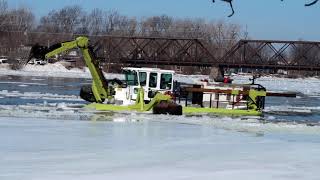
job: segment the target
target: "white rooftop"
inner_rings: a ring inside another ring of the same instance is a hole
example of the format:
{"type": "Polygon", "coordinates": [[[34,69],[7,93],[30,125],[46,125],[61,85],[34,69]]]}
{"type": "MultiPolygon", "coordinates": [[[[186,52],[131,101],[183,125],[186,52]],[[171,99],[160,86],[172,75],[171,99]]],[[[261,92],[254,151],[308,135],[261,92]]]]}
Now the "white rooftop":
{"type": "Polygon", "coordinates": [[[138,68],[130,67],[126,67],[124,68],[123,69],[123,70],[127,70],[141,72],[155,72],[166,73],[170,73],[174,74],[176,72],[172,70],[165,70],[158,68],[138,68]]]}

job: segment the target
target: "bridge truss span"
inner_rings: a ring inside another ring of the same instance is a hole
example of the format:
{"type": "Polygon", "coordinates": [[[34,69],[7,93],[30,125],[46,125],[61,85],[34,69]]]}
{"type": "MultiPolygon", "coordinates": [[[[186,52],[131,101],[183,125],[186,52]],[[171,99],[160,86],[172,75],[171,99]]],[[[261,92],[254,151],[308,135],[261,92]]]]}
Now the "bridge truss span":
{"type": "Polygon", "coordinates": [[[146,64],[163,65],[191,66],[211,66],[214,64],[218,64],[218,61],[213,52],[208,50],[207,45],[199,39],[185,38],[175,38],[153,37],[134,37],[122,36],[117,37],[113,36],[114,37],[106,37],[98,43],[103,44],[102,47],[105,51],[98,50],[97,53],[98,57],[105,59],[105,61],[113,63],[119,63],[135,65],[142,65],[146,64]]]}
{"type": "Polygon", "coordinates": [[[300,70],[313,71],[320,71],[320,42],[306,41],[288,41],[266,40],[240,40],[237,44],[232,47],[220,60],[220,66],[234,68],[238,67],[241,68],[268,69],[300,70]]]}

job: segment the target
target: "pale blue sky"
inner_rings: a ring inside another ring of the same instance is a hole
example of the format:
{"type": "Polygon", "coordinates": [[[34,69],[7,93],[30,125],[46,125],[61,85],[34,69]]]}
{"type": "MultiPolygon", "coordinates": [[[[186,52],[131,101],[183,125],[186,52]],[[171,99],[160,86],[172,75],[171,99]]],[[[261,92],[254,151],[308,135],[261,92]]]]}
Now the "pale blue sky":
{"type": "Polygon", "coordinates": [[[311,0],[286,0],[282,2],[279,0],[235,0],[234,4],[236,13],[233,17],[229,18],[230,10],[227,4],[217,0],[216,4],[211,3],[212,0],[8,0],[10,7],[18,7],[22,6],[31,8],[37,16],[46,15],[50,10],[62,8],[67,5],[81,5],[84,10],[89,10],[96,8],[100,8],[106,10],[116,10],[125,15],[137,17],[166,14],[170,16],[178,17],[199,18],[203,18],[207,20],[223,20],[234,23],[240,24],[243,28],[248,27],[249,35],[255,39],[270,39],[293,40],[302,39],[307,40],[320,41],[320,25],[319,21],[320,15],[320,3],[308,8],[304,7],[304,3],[311,0]]]}

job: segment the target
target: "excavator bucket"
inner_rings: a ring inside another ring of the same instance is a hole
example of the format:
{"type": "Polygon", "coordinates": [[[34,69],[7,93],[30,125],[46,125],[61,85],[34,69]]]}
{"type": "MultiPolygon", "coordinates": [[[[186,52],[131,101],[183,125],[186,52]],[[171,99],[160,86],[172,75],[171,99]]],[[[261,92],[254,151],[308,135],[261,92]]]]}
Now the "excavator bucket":
{"type": "Polygon", "coordinates": [[[46,59],[46,54],[56,49],[61,47],[61,44],[56,44],[49,47],[38,45],[40,44],[35,44],[31,49],[26,64],[33,59],[37,59],[44,60],[46,59]]]}
{"type": "Polygon", "coordinates": [[[26,63],[26,64],[30,61],[35,58],[36,59],[40,59],[44,60],[45,58],[46,53],[48,52],[48,48],[44,46],[39,46],[41,45],[37,44],[33,46],[32,47],[29,54],[28,59],[26,63]]]}

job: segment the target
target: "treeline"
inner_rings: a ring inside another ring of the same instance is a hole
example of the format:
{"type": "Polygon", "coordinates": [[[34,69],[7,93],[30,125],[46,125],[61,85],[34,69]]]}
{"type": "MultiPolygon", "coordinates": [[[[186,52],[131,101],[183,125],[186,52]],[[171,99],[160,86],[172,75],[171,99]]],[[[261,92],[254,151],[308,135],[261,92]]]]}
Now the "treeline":
{"type": "Polygon", "coordinates": [[[55,33],[66,33],[83,34],[95,36],[98,35],[121,35],[162,36],[181,37],[196,38],[200,38],[204,39],[210,43],[216,44],[220,46],[228,46],[223,43],[235,41],[243,37],[240,25],[234,24],[228,24],[222,21],[215,22],[217,21],[208,22],[202,19],[175,18],[165,15],[142,18],[130,17],[122,15],[116,11],[107,11],[100,9],[94,9],[90,12],[86,12],[79,6],[71,6],[65,7],[59,10],[53,10],[45,16],[41,17],[39,21],[36,21],[35,15],[30,9],[26,8],[10,9],[6,0],[0,0],[0,31],[19,31],[32,32],[55,33]]]}

